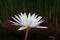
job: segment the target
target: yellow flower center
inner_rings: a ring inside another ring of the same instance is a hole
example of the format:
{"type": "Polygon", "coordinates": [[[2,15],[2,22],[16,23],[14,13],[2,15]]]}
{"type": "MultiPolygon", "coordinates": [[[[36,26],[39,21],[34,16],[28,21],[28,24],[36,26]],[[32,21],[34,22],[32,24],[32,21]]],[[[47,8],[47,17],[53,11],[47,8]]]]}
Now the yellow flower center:
{"type": "Polygon", "coordinates": [[[26,30],[29,30],[31,28],[28,26],[26,26],[26,30]]]}

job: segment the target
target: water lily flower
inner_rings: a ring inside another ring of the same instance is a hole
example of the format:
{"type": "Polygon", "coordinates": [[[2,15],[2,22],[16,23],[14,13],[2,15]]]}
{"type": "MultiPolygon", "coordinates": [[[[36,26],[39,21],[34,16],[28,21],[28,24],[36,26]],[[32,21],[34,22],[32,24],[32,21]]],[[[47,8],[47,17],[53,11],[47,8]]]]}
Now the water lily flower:
{"type": "Polygon", "coordinates": [[[39,26],[44,20],[40,19],[43,17],[41,16],[35,15],[35,13],[31,15],[31,13],[28,14],[28,15],[25,13],[21,13],[17,15],[13,15],[15,16],[11,18],[15,21],[9,21],[14,24],[12,25],[21,25],[23,26],[18,29],[19,30],[23,30],[29,28],[47,28],[49,27],[39,26]]]}

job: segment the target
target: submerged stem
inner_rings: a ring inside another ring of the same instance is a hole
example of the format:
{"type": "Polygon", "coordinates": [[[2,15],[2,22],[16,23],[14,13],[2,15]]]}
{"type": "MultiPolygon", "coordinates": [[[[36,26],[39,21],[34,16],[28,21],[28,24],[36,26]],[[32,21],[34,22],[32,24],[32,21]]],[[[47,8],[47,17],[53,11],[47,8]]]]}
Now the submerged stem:
{"type": "Polygon", "coordinates": [[[30,29],[29,27],[26,29],[25,40],[27,40],[28,37],[28,33],[30,29]]]}

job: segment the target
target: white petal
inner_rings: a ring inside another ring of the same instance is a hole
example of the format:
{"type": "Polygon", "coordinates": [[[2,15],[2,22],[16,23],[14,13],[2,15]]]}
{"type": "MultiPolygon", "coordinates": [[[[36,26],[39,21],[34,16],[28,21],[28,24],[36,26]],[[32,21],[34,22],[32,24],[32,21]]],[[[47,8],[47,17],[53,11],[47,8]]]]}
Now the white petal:
{"type": "Polygon", "coordinates": [[[21,16],[19,15],[21,22],[21,24],[25,25],[26,21],[25,23],[26,17],[25,13],[24,16],[21,12],[21,16]]]}
{"type": "MultiPolygon", "coordinates": [[[[17,22],[9,21],[14,24],[17,22]]],[[[17,24],[19,24],[18,22],[17,24]]]]}
{"type": "Polygon", "coordinates": [[[43,22],[45,20],[40,20],[39,22],[35,21],[35,22],[31,24],[31,27],[33,27],[37,26],[43,22]]]}
{"type": "Polygon", "coordinates": [[[21,21],[19,17],[15,15],[16,19],[20,21],[21,21]]]}
{"type": "Polygon", "coordinates": [[[23,13],[21,11],[21,16],[23,16],[23,13]]]}
{"type": "Polygon", "coordinates": [[[36,14],[33,14],[30,19],[31,19],[30,27],[31,25],[32,27],[35,21],[37,16],[34,15],[36,14]]]}
{"type": "Polygon", "coordinates": [[[32,16],[33,18],[35,16],[35,12],[32,16]]]}
{"type": "Polygon", "coordinates": [[[26,21],[27,20],[27,16],[25,12],[24,14],[24,20],[26,21]]]}
{"type": "Polygon", "coordinates": [[[24,12],[24,16],[27,18],[26,12],[25,14],[24,12]]]}
{"type": "Polygon", "coordinates": [[[41,26],[36,26],[36,28],[47,28],[49,27],[41,26]]]}
{"type": "Polygon", "coordinates": [[[21,17],[20,19],[21,15],[19,13],[18,16],[20,20],[20,22],[22,22],[21,17]]]}
{"type": "Polygon", "coordinates": [[[18,20],[13,17],[12,18],[12,19],[19,23],[20,23],[18,20]]]}
{"type": "Polygon", "coordinates": [[[39,21],[42,17],[43,16],[39,16],[36,20],[37,21],[39,21]]]}
{"type": "Polygon", "coordinates": [[[36,19],[38,15],[36,15],[35,17],[36,19]]]}
{"type": "Polygon", "coordinates": [[[24,15],[22,19],[24,20],[21,20],[25,23],[23,24],[26,24],[27,18],[27,16],[25,12],[24,15]]]}
{"type": "Polygon", "coordinates": [[[42,23],[43,22],[45,21],[43,20],[41,20],[34,25],[38,25],[42,23]]]}
{"type": "Polygon", "coordinates": [[[21,24],[11,21],[10,22],[14,24],[11,25],[19,25],[21,24]]]}
{"type": "Polygon", "coordinates": [[[31,17],[31,21],[33,22],[36,17],[35,18],[35,14],[34,13],[31,17]]]}
{"type": "Polygon", "coordinates": [[[23,30],[27,28],[28,27],[21,27],[17,30],[23,30]]]}
{"type": "Polygon", "coordinates": [[[27,25],[27,16],[25,12],[24,14],[23,18],[24,16],[23,21],[24,25],[27,25]]]}
{"type": "Polygon", "coordinates": [[[23,15],[22,17],[19,13],[18,15],[20,19],[20,24],[23,25],[24,24],[23,20],[24,22],[23,17],[23,15]]]}
{"type": "Polygon", "coordinates": [[[33,27],[36,26],[42,22],[40,21],[39,20],[43,17],[41,16],[37,17],[39,18],[35,18],[39,15],[34,16],[36,15],[34,13],[32,17],[31,16],[32,22],[30,26],[32,27],[33,25],[33,27]]]}
{"type": "Polygon", "coordinates": [[[30,25],[31,19],[31,14],[29,12],[27,20],[27,25],[30,25]]]}
{"type": "Polygon", "coordinates": [[[18,14],[19,18],[20,18],[20,16],[22,15],[18,14]]]}

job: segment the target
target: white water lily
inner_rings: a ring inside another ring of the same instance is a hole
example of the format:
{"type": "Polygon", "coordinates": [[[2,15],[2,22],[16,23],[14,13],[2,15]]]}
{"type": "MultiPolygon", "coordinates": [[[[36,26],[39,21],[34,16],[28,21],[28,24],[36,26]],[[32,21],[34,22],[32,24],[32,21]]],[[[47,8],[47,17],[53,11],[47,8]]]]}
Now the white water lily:
{"type": "Polygon", "coordinates": [[[26,13],[23,14],[22,12],[21,14],[15,15],[15,17],[12,17],[12,18],[14,21],[9,21],[13,23],[13,25],[22,25],[22,27],[20,27],[18,30],[24,30],[24,29],[27,29],[29,27],[29,28],[48,28],[48,27],[39,26],[44,20],[41,20],[42,16],[40,16],[38,17],[38,15],[35,15],[35,13],[31,15],[31,13],[28,14],[28,17],[26,13]],[[14,22],[15,21],[15,22],[14,22]]]}

